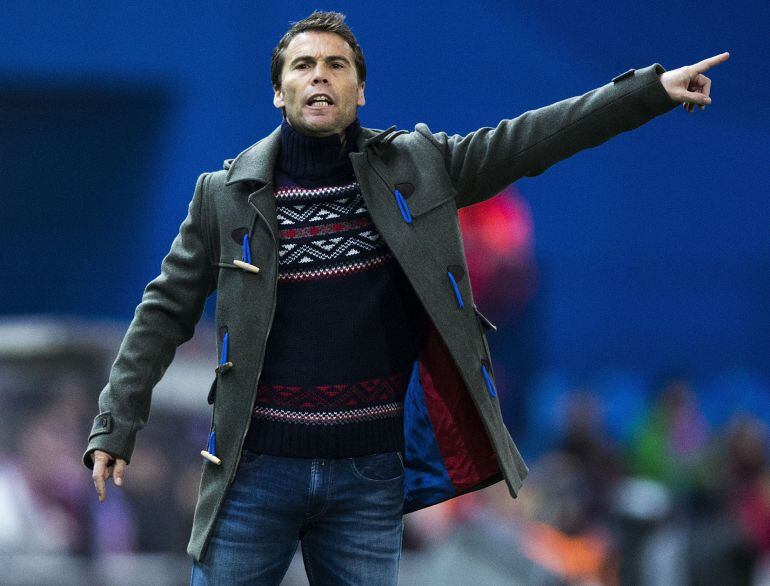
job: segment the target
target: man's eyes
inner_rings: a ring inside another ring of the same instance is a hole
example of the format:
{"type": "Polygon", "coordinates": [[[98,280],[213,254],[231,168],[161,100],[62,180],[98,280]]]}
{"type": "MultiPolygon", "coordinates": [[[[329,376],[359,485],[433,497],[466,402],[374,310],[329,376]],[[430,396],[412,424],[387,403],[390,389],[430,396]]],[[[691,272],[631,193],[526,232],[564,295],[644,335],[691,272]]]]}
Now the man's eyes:
{"type": "MultiPolygon", "coordinates": [[[[341,62],[333,62],[331,65],[332,68],[337,69],[343,69],[346,65],[341,62]]],[[[300,63],[295,66],[296,69],[305,69],[312,66],[311,65],[311,64],[307,62],[303,62],[305,63],[300,63]]]]}

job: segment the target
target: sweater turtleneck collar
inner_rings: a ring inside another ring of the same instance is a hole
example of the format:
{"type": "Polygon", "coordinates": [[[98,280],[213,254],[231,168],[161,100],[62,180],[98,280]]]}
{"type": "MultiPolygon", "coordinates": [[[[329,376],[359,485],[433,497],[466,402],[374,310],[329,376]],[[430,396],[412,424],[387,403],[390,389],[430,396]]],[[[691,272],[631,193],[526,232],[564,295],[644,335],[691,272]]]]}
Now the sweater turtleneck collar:
{"type": "Polygon", "coordinates": [[[349,179],[354,173],[348,154],[357,151],[357,140],[361,127],[357,117],[345,130],[344,146],[339,135],[324,137],[314,137],[303,134],[295,129],[284,119],[281,126],[281,148],[276,168],[300,183],[332,182],[349,179]]]}

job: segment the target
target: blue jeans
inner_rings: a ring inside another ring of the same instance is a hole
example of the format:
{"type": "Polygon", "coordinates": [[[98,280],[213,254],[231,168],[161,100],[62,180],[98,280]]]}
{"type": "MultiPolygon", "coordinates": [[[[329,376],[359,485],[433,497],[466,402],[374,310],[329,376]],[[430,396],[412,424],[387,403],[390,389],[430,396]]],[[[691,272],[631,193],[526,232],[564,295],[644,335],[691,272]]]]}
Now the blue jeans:
{"type": "Polygon", "coordinates": [[[191,585],[280,584],[300,541],[305,568],[310,584],[392,585],[397,583],[403,528],[403,460],[400,452],[394,452],[340,459],[310,459],[270,456],[243,450],[236,475],[217,518],[210,543],[201,563],[193,562],[191,585]]]}

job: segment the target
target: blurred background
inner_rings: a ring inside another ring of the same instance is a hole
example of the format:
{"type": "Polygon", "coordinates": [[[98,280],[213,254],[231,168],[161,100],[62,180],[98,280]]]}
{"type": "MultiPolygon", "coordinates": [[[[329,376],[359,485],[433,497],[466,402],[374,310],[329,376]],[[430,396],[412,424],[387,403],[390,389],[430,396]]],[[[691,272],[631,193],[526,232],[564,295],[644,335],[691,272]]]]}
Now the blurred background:
{"type": "MultiPolygon", "coordinates": [[[[461,218],[477,304],[498,328],[489,337],[505,419],[532,471],[517,500],[511,500],[501,485],[407,516],[401,571],[402,584],[770,584],[770,99],[770,3],[757,1],[739,3],[597,2],[337,2],[320,6],[310,2],[7,2],[0,18],[0,253],[0,584],[186,584],[191,563],[185,556],[210,414],[205,398],[215,358],[212,296],[193,340],[184,345],[154,393],[152,419],[139,437],[124,489],[108,486],[109,499],[100,506],[81,458],[101,388],[146,282],[153,278],[179,227],[199,173],[213,170],[280,124],[269,80],[269,54],[287,27],[316,9],[344,11],[368,63],[367,104],[359,113],[364,127],[412,129],[417,122],[460,135],[603,85],[620,72],[658,62],[670,70],[728,50],[731,60],[706,74],[713,79],[712,106],[689,114],[680,108],[518,184],[484,204],[464,210],[461,218]]],[[[292,564],[284,584],[307,584],[300,562],[292,564]]]]}

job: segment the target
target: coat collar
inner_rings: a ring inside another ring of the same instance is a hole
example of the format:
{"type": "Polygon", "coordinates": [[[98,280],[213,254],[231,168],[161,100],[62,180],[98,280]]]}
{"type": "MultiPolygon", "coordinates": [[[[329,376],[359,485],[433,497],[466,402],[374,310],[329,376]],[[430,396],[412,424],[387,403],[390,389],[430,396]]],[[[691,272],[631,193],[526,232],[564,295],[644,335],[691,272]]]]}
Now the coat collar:
{"type": "MultiPolygon", "coordinates": [[[[264,185],[272,182],[273,170],[279,153],[281,128],[279,125],[272,133],[242,152],[234,159],[225,161],[224,167],[227,171],[226,186],[237,182],[246,181],[254,181],[264,185]]],[[[395,131],[396,126],[392,126],[384,131],[362,128],[358,138],[358,150],[361,151],[382,141],[395,131]]]]}

